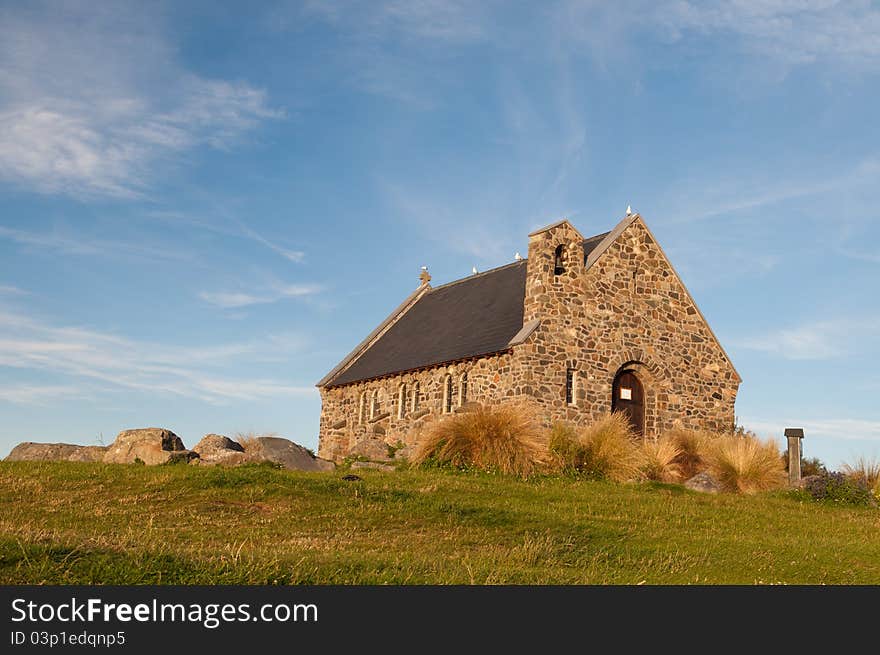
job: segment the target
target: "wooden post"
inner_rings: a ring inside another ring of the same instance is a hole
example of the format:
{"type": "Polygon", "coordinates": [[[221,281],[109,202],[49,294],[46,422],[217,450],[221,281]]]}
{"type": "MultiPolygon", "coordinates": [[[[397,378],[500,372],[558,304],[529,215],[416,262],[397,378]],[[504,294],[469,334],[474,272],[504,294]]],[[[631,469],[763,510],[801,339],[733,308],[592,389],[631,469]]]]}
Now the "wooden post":
{"type": "Polygon", "coordinates": [[[794,486],[800,481],[801,477],[802,441],[804,434],[802,428],[786,428],[784,434],[787,440],[788,452],[788,463],[789,483],[794,486]]]}

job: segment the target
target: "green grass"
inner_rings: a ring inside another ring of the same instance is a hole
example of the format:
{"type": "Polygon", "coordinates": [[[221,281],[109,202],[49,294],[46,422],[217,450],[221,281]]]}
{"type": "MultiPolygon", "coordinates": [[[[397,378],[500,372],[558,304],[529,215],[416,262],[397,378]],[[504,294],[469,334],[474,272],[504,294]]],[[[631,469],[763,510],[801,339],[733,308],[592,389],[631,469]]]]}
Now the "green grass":
{"type": "Polygon", "coordinates": [[[699,494],[661,483],[622,484],[557,477],[529,479],[441,470],[357,471],[363,481],[343,482],[341,473],[294,473],[256,465],[229,469],[185,466],[154,467],[76,463],[1,462],[0,467],[0,583],[101,584],[294,584],[453,584],[541,584],[822,583],[839,584],[880,583],[880,510],[824,506],[783,491],[748,496],[699,494]]]}

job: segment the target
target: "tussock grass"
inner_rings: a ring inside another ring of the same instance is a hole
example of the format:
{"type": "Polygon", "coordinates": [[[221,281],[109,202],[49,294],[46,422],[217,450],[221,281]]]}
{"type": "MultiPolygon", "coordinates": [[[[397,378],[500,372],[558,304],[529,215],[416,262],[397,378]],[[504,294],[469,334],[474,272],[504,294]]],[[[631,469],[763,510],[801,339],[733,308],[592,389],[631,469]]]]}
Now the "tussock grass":
{"type": "Polygon", "coordinates": [[[459,468],[474,468],[526,477],[539,471],[546,462],[546,448],[541,437],[541,431],[533,417],[526,409],[515,405],[505,405],[496,407],[479,407],[471,411],[441,419],[427,426],[422,440],[415,452],[411,463],[418,465],[449,465],[459,468]]]}
{"type": "Polygon", "coordinates": [[[660,439],[669,441],[680,451],[675,460],[682,480],[687,480],[706,469],[705,455],[708,446],[718,435],[707,431],[682,428],[675,428],[662,434],[660,439]]]}
{"type": "Polygon", "coordinates": [[[786,483],[786,477],[778,447],[771,439],[765,441],[753,436],[721,435],[707,442],[704,455],[708,470],[726,491],[748,494],[782,488],[786,483]]]}
{"type": "Polygon", "coordinates": [[[626,416],[621,413],[610,413],[604,415],[598,420],[578,432],[569,426],[557,425],[552,428],[550,438],[550,450],[552,461],[559,470],[576,472],[591,478],[623,482],[639,478],[643,459],[636,438],[626,416]]]}
{"type": "Polygon", "coordinates": [[[857,482],[864,484],[876,496],[880,496],[880,461],[875,459],[871,459],[861,456],[852,464],[844,463],[842,467],[842,472],[848,477],[857,482]]]}
{"type": "Polygon", "coordinates": [[[656,441],[647,440],[642,445],[642,460],[641,469],[642,473],[647,480],[669,483],[676,483],[682,480],[682,466],[678,463],[684,451],[670,438],[661,438],[656,441]]]}

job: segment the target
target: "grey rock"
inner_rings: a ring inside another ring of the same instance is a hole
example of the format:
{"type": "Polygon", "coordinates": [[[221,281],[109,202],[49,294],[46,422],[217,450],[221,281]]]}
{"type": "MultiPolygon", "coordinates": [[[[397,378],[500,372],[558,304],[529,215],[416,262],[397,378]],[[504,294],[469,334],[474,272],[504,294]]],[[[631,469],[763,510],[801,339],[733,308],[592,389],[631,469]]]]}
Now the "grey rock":
{"type": "Polygon", "coordinates": [[[240,463],[246,459],[244,455],[245,451],[244,447],[239,443],[223,435],[211,434],[206,434],[192,449],[199,455],[198,462],[200,464],[211,465],[223,463],[233,464],[240,463]]]}
{"type": "Polygon", "coordinates": [[[717,493],[722,491],[722,487],[712,475],[704,471],[692,477],[684,483],[685,487],[692,490],[707,493],[717,493]]]}
{"type": "Polygon", "coordinates": [[[23,442],[14,447],[5,460],[10,461],[65,461],[88,462],[102,461],[107,447],[103,446],[84,446],[71,444],[23,442]]]}
{"type": "Polygon", "coordinates": [[[178,436],[169,430],[158,428],[147,428],[130,430],[120,432],[113,444],[108,447],[103,459],[104,463],[134,463],[139,460],[148,465],[157,465],[182,460],[189,460],[199,457],[197,453],[185,449],[183,443],[178,436]]]}
{"type": "Polygon", "coordinates": [[[379,438],[366,438],[357,443],[351,450],[350,453],[353,456],[363,457],[372,461],[389,461],[388,446],[384,440],[379,438]]]}
{"type": "Polygon", "coordinates": [[[333,471],[337,467],[333,462],[315,457],[304,447],[282,437],[257,437],[249,444],[245,454],[245,462],[252,462],[267,461],[279,464],[285,469],[307,471],[333,471]]]}

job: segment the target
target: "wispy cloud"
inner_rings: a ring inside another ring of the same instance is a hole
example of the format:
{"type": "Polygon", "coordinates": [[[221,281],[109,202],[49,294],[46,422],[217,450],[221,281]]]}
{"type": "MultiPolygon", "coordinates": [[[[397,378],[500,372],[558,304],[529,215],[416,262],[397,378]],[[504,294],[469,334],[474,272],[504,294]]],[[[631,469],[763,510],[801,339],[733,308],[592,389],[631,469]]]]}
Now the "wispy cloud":
{"type": "Polygon", "coordinates": [[[793,360],[818,360],[838,358],[850,354],[850,348],[857,347],[861,353],[877,347],[880,333],[880,318],[874,317],[846,318],[813,322],[794,327],[776,330],[767,334],[746,339],[739,342],[742,347],[769,353],[793,360]]]}
{"type": "Polygon", "coordinates": [[[156,164],[200,145],[226,149],[263,119],[279,117],[282,113],[269,106],[265,92],[240,81],[208,79],[190,73],[177,62],[172,45],[165,38],[160,20],[144,5],[133,3],[106,5],[73,2],[4,6],[0,14],[0,178],[43,193],[130,198],[144,194],[154,177],[156,164]]]}
{"type": "Polygon", "coordinates": [[[212,292],[204,291],[199,293],[199,297],[206,302],[224,308],[239,308],[252,305],[273,303],[284,299],[302,297],[317,294],[321,289],[320,285],[297,284],[288,284],[276,286],[259,295],[245,292],[212,292]]]}
{"type": "MultiPolygon", "coordinates": [[[[0,366],[45,372],[79,381],[76,387],[85,395],[96,391],[131,390],[193,398],[218,405],[233,400],[254,400],[274,397],[307,396],[316,393],[311,386],[300,387],[278,379],[233,377],[222,373],[222,368],[236,362],[273,361],[288,357],[303,347],[303,340],[293,335],[273,335],[250,342],[191,348],[138,341],[82,327],[53,325],[19,313],[0,312],[0,366]]],[[[45,385],[24,385],[19,393],[7,386],[0,397],[10,402],[34,402],[44,398],[65,394],[75,385],[55,382],[45,385]]]]}
{"type": "Polygon", "coordinates": [[[723,0],[702,0],[698,2],[678,0],[640,0],[624,3],[600,3],[566,0],[549,10],[567,48],[583,48],[603,67],[610,61],[625,57],[642,39],[652,39],[673,48],[709,39],[725,53],[754,55],[764,65],[772,63],[786,67],[824,63],[832,63],[854,69],[878,70],[880,59],[880,10],[876,4],[862,0],[756,0],[747,2],[723,0]]]}
{"type": "Polygon", "coordinates": [[[804,429],[806,438],[821,437],[836,439],[880,441],[880,421],[876,421],[845,418],[796,418],[772,420],[757,417],[753,419],[744,418],[742,422],[745,427],[761,434],[774,435],[781,439],[785,428],[790,427],[800,427],[804,429]]]}
{"type": "Polygon", "coordinates": [[[0,387],[0,402],[5,402],[17,404],[41,404],[62,399],[84,397],[84,390],[79,385],[49,385],[9,385],[0,387]]]}
{"type": "Polygon", "coordinates": [[[244,234],[249,238],[265,246],[291,262],[299,263],[304,261],[305,253],[301,251],[291,250],[280,246],[276,243],[271,242],[258,233],[254,230],[240,222],[238,222],[244,234]]]}
{"type": "Polygon", "coordinates": [[[171,247],[160,245],[150,245],[141,241],[120,241],[92,237],[85,234],[56,229],[45,232],[36,232],[9,228],[0,226],[0,239],[6,239],[26,247],[53,251],[70,255],[118,257],[141,257],[154,260],[171,261],[191,261],[194,255],[171,247]]]}
{"type": "Polygon", "coordinates": [[[27,295],[28,292],[17,287],[9,285],[0,285],[0,295],[14,296],[18,296],[27,295]]]}

